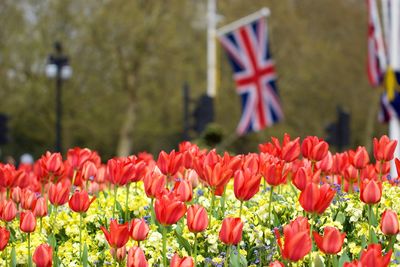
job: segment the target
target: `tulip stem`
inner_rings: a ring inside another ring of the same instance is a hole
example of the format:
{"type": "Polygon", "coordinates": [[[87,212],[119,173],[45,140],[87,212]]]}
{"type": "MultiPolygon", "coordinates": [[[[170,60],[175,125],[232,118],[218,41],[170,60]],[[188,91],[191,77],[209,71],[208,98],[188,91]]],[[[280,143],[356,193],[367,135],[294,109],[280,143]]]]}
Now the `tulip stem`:
{"type": "Polygon", "coordinates": [[[73,174],[71,188],[71,193],[73,193],[75,180],[76,179],[77,171],[78,170],[74,169],[73,174]]]}
{"type": "Polygon", "coordinates": [[[240,204],[239,214],[239,218],[241,218],[243,203],[243,201],[241,201],[240,204]]]}
{"type": "Polygon", "coordinates": [[[113,214],[112,218],[115,219],[115,213],[117,198],[117,192],[118,188],[117,185],[114,185],[114,200],[113,211],[112,215],[113,214]]]}
{"type": "Polygon", "coordinates": [[[197,233],[194,233],[194,245],[193,252],[194,250],[193,254],[194,262],[194,266],[196,266],[197,259],[196,261],[197,255],[197,233]]]}
{"type": "Polygon", "coordinates": [[[151,223],[154,224],[155,224],[155,218],[154,203],[154,198],[151,198],[151,223]]]}
{"type": "Polygon", "coordinates": [[[166,226],[162,226],[162,230],[163,244],[163,267],[167,267],[167,263],[166,250],[166,226]]]}
{"type": "Polygon", "coordinates": [[[28,266],[30,267],[32,266],[31,257],[31,246],[30,233],[28,233],[28,266]]]}
{"type": "Polygon", "coordinates": [[[129,213],[128,206],[128,201],[129,197],[130,185],[132,183],[128,183],[126,189],[126,196],[125,211],[125,222],[128,222],[128,211],[129,213]]]}
{"type": "Polygon", "coordinates": [[[386,253],[390,251],[392,249],[393,249],[394,244],[396,240],[396,235],[392,235],[390,236],[389,237],[389,243],[386,249],[386,253]]]}
{"type": "Polygon", "coordinates": [[[7,187],[6,195],[6,199],[9,200],[10,198],[10,189],[11,188],[7,187]]]}
{"type": "Polygon", "coordinates": [[[274,187],[272,186],[271,185],[270,194],[269,202],[268,215],[268,227],[272,226],[271,225],[271,210],[273,198],[273,191],[274,187]]]}
{"type": "Polygon", "coordinates": [[[40,217],[40,234],[42,231],[42,221],[43,217],[40,217]]]}
{"type": "Polygon", "coordinates": [[[80,214],[80,225],[79,238],[80,240],[79,243],[80,241],[79,246],[79,257],[81,262],[82,260],[82,225],[83,223],[82,212],[78,213],[80,214]]]}
{"type": "Polygon", "coordinates": [[[231,253],[231,246],[230,244],[227,248],[226,257],[225,264],[224,262],[224,267],[228,267],[229,265],[229,257],[231,253]]]}
{"type": "Polygon", "coordinates": [[[211,192],[212,190],[212,196],[210,209],[209,216],[209,225],[211,225],[212,213],[213,213],[215,198],[215,190],[212,189],[211,192]]]}
{"type": "Polygon", "coordinates": [[[313,233],[312,235],[313,229],[313,224],[314,214],[311,215],[310,226],[310,231],[311,247],[312,245],[309,255],[309,266],[312,267],[312,260],[313,244],[313,233]]]}
{"type": "Polygon", "coordinates": [[[372,218],[372,206],[370,205],[368,205],[368,223],[369,239],[369,244],[372,244],[372,234],[371,226],[372,222],[371,224],[372,218]]]}

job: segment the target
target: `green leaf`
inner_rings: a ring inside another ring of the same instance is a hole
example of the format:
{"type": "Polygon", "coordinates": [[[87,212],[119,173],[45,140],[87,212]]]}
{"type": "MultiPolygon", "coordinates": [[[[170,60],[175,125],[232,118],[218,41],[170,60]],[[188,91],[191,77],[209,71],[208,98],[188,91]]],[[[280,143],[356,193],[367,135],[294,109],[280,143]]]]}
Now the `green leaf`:
{"type": "Polygon", "coordinates": [[[175,231],[175,234],[177,238],[178,244],[182,247],[190,254],[191,254],[191,246],[189,242],[180,234],[178,233],[180,232],[175,231]]]}
{"type": "Polygon", "coordinates": [[[325,267],[325,265],[319,254],[315,256],[314,263],[314,267],[325,267]]]}
{"type": "Polygon", "coordinates": [[[372,228],[371,227],[371,231],[372,243],[378,243],[379,242],[377,237],[376,234],[372,228]]]}
{"type": "Polygon", "coordinates": [[[274,217],[273,221],[273,225],[276,227],[278,227],[282,225],[279,219],[279,215],[278,217],[276,210],[275,212],[275,208],[273,208],[272,211],[274,217]]]}
{"type": "Polygon", "coordinates": [[[230,258],[229,261],[230,265],[228,266],[235,267],[245,267],[247,266],[247,262],[246,258],[237,251],[238,250],[232,249],[230,254],[230,258]]]}
{"type": "Polygon", "coordinates": [[[11,265],[12,267],[16,267],[17,266],[16,251],[14,246],[13,245],[11,252],[11,265]]]}
{"type": "Polygon", "coordinates": [[[119,216],[119,218],[125,218],[124,215],[125,217],[125,213],[121,205],[117,200],[116,202],[116,209],[119,216]]]}
{"type": "Polygon", "coordinates": [[[341,224],[345,224],[344,223],[346,219],[345,215],[341,212],[339,212],[336,216],[335,221],[340,222],[341,224]]]}
{"type": "Polygon", "coordinates": [[[88,265],[88,249],[86,244],[85,242],[84,247],[82,255],[82,263],[83,267],[87,267],[88,265]]]}
{"type": "Polygon", "coordinates": [[[339,259],[339,263],[338,265],[339,267],[343,267],[343,266],[345,262],[349,262],[350,260],[349,256],[347,255],[346,251],[344,251],[339,259]]]}
{"type": "Polygon", "coordinates": [[[48,244],[54,249],[55,249],[56,245],[56,240],[54,234],[50,234],[47,239],[48,244]]]}

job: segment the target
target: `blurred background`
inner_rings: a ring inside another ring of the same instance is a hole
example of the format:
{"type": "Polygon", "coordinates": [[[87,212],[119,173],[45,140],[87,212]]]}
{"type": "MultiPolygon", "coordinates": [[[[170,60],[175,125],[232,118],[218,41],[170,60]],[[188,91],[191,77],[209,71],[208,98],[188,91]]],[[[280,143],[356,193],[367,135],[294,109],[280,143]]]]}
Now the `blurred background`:
{"type": "Polygon", "coordinates": [[[380,90],[369,87],[366,71],[367,49],[367,14],[364,0],[268,0],[258,1],[228,0],[218,1],[217,10],[220,15],[218,26],[222,26],[265,6],[272,10],[268,20],[271,51],[276,64],[279,92],[285,117],[284,121],[269,128],[238,138],[234,133],[241,114],[240,98],[236,93],[231,69],[221,46],[217,43],[217,93],[214,103],[214,122],[202,131],[196,131],[199,121],[199,104],[206,91],[206,24],[207,0],[134,1],[114,0],[59,1],[55,0],[0,0],[0,113],[6,116],[2,132],[6,139],[1,146],[1,158],[11,156],[17,159],[24,153],[30,153],[36,158],[47,150],[55,151],[57,106],[61,112],[62,151],[75,146],[87,147],[98,151],[104,159],[117,155],[146,151],[157,154],[161,149],[168,150],[176,147],[181,140],[188,139],[205,146],[213,146],[236,153],[255,151],[259,143],[266,142],[272,136],[282,137],[285,131],[294,137],[312,135],[330,138],[329,128],[338,118],[338,106],[350,116],[348,147],[363,145],[370,149],[372,137],[387,133],[387,126],[377,122],[380,90]],[[57,97],[57,89],[60,85],[47,68],[49,55],[61,55],[67,60],[72,72],[66,72],[57,97]],[[186,126],[184,122],[184,87],[188,88],[186,126]]]}

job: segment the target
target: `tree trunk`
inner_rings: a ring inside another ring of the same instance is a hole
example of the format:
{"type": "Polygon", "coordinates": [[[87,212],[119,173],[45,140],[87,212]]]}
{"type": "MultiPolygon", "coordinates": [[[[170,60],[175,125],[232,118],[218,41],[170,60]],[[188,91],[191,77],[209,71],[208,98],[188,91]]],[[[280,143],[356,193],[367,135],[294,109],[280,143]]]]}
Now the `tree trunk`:
{"type": "Polygon", "coordinates": [[[135,110],[135,100],[131,98],[129,98],[129,102],[127,108],[125,116],[125,119],[122,124],[119,135],[119,140],[117,150],[117,156],[121,157],[125,157],[130,155],[132,150],[133,132],[134,130],[134,125],[136,117],[135,110]]]}

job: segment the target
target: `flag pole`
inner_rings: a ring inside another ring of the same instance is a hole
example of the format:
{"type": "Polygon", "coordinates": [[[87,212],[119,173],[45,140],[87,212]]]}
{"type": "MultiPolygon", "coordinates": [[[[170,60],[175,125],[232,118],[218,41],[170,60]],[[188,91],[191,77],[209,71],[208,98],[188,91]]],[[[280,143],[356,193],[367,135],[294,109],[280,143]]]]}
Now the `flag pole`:
{"type": "Polygon", "coordinates": [[[265,7],[247,16],[237,20],[233,22],[218,29],[217,30],[217,35],[220,36],[232,31],[242,26],[250,23],[253,21],[258,19],[262,17],[268,17],[270,14],[270,10],[265,7]]]}
{"type": "Polygon", "coordinates": [[[216,94],[216,27],[217,23],[216,4],[216,0],[208,0],[207,9],[207,97],[214,98],[216,94]]]}
{"type": "MultiPolygon", "coordinates": [[[[389,39],[390,43],[389,63],[389,67],[388,71],[395,71],[399,66],[399,47],[398,49],[399,42],[399,14],[400,0],[394,0],[390,3],[394,6],[391,6],[390,23],[390,35],[389,39]]],[[[400,126],[399,119],[394,114],[390,117],[389,124],[389,138],[397,141],[397,146],[394,152],[394,157],[399,159],[400,155],[400,143],[399,145],[400,137],[400,126]]],[[[396,175],[396,167],[393,159],[391,162],[390,175],[395,178],[396,175]]],[[[394,84],[388,88],[387,96],[391,102],[391,97],[394,97],[394,84]]],[[[395,74],[391,73],[393,75],[395,74]]]]}

